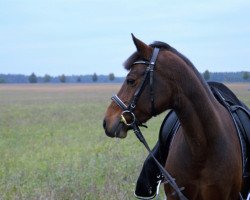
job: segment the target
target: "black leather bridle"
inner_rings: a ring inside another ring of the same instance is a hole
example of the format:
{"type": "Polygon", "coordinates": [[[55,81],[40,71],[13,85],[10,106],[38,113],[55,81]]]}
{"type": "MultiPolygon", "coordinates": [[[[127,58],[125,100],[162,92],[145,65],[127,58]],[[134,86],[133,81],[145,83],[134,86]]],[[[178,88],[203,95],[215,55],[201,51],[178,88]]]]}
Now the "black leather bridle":
{"type": "Polygon", "coordinates": [[[152,116],[155,116],[156,114],[154,102],[153,80],[153,74],[156,60],[160,50],[159,48],[154,48],[152,56],[150,60],[151,61],[146,61],[142,60],[134,62],[132,65],[142,64],[147,65],[143,79],[140,85],[137,89],[129,105],[127,106],[125,105],[117,95],[115,95],[111,98],[123,111],[121,115],[121,121],[125,124],[129,126],[136,121],[135,115],[134,115],[133,111],[135,110],[137,103],[137,102],[143,91],[146,85],[146,83],[149,76],[150,95],[151,107],[151,112],[152,116]],[[128,123],[125,117],[124,118],[124,114],[128,114],[132,117],[129,118],[132,118],[132,122],[128,123]]]}
{"type": "Polygon", "coordinates": [[[149,77],[150,94],[151,106],[151,110],[152,116],[156,116],[156,112],[154,102],[153,81],[153,74],[158,54],[159,54],[160,49],[158,48],[154,48],[152,56],[149,62],[148,61],[140,60],[133,63],[132,65],[141,64],[147,65],[147,67],[142,81],[140,86],[136,91],[132,99],[130,104],[128,106],[116,95],[112,96],[112,100],[123,110],[121,117],[120,122],[133,129],[134,132],[137,137],[143,144],[146,148],[151,156],[154,160],[159,168],[162,174],[166,181],[166,183],[170,184],[174,191],[175,191],[174,194],[178,196],[180,200],[189,200],[180,192],[185,189],[183,188],[179,188],[174,179],[161,164],[160,164],[151,151],[145,139],[140,130],[139,126],[141,126],[141,123],[137,120],[135,115],[134,113],[135,107],[136,109],[137,102],[145,87],[147,82],[147,78],[149,77]],[[128,122],[125,116],[129,115],[131,120],[128,122]]]}

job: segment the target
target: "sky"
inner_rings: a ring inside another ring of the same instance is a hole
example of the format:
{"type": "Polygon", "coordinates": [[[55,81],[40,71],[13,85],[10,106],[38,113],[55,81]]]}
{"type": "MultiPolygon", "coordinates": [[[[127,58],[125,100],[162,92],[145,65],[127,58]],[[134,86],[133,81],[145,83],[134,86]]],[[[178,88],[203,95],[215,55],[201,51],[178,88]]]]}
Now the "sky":
{"type": "Polygon", "coordinates": [[[148,44],[157,41],[166,42],[190,59],[200,72],[207,70],[211,72],[240,71],[250,71],[250,0],[211,0],[207,1],[201,0],[123,0],[16,0],[0,0],[0,73],[22,74],[29,75],[33,72],[38,75],[48,74],[54,76],[63,74],[68,75],[81,75],[97,73],[99,75],[113,73],[117,76],[125,76],[127,73],[122,64],[135,50],[131,37],[131,33],[141,40],[148,44]]]}

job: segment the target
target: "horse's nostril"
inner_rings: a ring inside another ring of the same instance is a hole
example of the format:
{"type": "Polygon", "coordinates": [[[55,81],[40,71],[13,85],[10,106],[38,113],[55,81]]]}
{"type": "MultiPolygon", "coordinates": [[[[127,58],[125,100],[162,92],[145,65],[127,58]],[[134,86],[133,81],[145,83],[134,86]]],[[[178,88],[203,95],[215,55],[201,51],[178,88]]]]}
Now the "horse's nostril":
{"type": "Polygon", "coordinates": [[[103,120],[103,128],[106,129],[106,122],[107,121],[103,120]]]}

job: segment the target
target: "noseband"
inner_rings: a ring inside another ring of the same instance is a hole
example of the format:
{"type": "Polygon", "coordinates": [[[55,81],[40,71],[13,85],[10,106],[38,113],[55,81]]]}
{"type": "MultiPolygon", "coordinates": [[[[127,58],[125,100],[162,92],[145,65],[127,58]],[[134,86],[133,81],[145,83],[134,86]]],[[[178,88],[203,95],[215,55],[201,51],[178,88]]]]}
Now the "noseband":
{"type": "Polygon", "coordinates": [[[141,126],[141,124],[136,118],[134,113],[135,107],[136,109],[137,102],[144,89],[146,85],[147,79],[149,77],[150,94],[151,106],[151,110],[152,116],[155,116],[156,114],[154,103],[153,81],[153,74],[155,65],[160,49],[158,48],[154,48],[152,56],[149,62],[148,61],[140,60],[133,63],[132,65],[141,64],[147,65],[146,71],[142,81],[140,85],[136,91],[132,99],[130,104],[127,106],[126,105],[117,95],[112,96],[112,100],[123,110],[121,117],[120,122],[132,128],[134,132],[137,137],[143,144],[146,148],[151,156],[154,160],[159,168],[163,176],[166,180],[166,183],[170,184],[174,191],[175,191],[174,194],[178,196],[180,200],[189,200],[180,192],[185,189],[183,188],[179,188],[175,181],[175,180],[167,171],[158,161],[153,154],[140,130],[139,126],[141,126]],[[131,120],[129,122],[126,118],[125,115],[130,117],[131,120]]]}
{"type": "Polygon", "coordinates": [[[111,98],[123,111],[123,113],[121,115],[121,123],[122,121],[125,125],[130,126],[137,121],[133,112],[134,112],[135,108],[136,108],[137,102],[144,89],[145,88],[148,77],[149,77],[150,94],[151,108],[151,113],[153,117],[154,115],[155,117],[156,113],[154,102],[153,80],[153,74],[155,65],[160,49],[158,48],[154,48],[152,56],[150,60],[151,61],[148,61],[140,60],[133,63],[132,66],[134,65],[141,64],[147,65],[143,79],[140,85],[136,91],[128,107],[122,101],[117,95],[115,95],[111,98]],[[132,122],[128,123],[125,117],[124,116],[124,112],[132,117],[132,122]]]}

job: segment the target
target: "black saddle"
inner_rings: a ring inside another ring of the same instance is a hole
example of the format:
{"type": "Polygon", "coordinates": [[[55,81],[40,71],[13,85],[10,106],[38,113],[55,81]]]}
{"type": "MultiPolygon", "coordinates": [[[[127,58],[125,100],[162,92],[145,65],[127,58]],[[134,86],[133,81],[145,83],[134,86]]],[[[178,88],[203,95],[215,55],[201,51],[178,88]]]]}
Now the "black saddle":
{"type": "MultiPolygon", "coordinates": [[[[211,90],[216,98],[221,104],[227,108],[233,118],[238,134],[241,145],[242,150],[243,172],[243,187],[241,192],[241,196],[245,199],[250,191],[250,129],[250,112],[249,108],[236,97],[233,92],[224,85],[220,83],[214,82],[207,82],[211,90]]],[[[143,167],[137,181],[135,192],[135,197],[142,199],[151,199],[155,197],[158,183],[162,178],[161,173],[151,156],[148,156],[144,162],[143,167]]],[[[180,123],[176,114],[172,109],[167,115],[164,120],[161,126],[159,134],[159,139],[152,151],[154,155],[160,163],[164,166],[167,158],[170,144],[173,136],[177,131],[180,125],[180,123]]]]}

